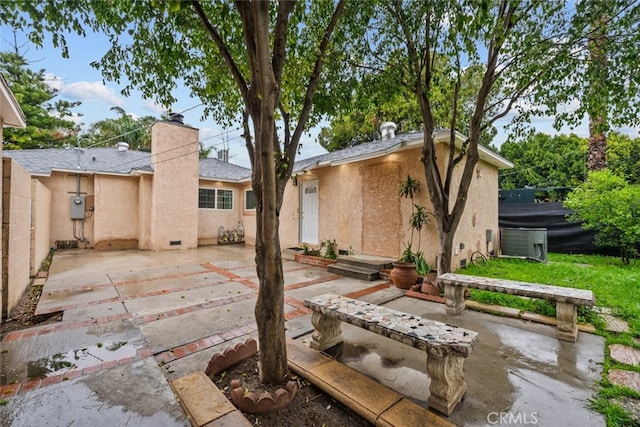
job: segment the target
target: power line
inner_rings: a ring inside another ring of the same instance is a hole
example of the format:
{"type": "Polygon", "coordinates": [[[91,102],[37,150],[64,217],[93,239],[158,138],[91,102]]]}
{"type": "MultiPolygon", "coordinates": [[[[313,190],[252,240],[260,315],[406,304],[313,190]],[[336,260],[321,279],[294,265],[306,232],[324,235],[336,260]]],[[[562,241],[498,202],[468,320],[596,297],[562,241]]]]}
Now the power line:
{"type": "MultiPolygon", "coordinates": [[[[110,141],[115,140],[122,137],[138,131],[144,129],[150,129],[151,125],[143,125],[123,133],[94,143],[83,148],[92,148],[97,146],[102,145],[110,141]]],[[[181,111],[174,113],[177,114],[182,114],[203,105],[203,103],[200,103],[185,109],[181,111]]]]}

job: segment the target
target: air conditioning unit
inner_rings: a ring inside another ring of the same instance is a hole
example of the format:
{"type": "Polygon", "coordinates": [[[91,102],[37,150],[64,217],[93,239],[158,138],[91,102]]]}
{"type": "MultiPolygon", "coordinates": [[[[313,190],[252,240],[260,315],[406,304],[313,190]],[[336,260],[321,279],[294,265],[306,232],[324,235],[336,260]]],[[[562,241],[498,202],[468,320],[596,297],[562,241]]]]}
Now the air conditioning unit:
{"type": "Polygon", "coordinates": [[[547,261],[547,228],[501,228],[501,252],[503,256],[522,257],[537,260],[543,262],[547,261]]]}

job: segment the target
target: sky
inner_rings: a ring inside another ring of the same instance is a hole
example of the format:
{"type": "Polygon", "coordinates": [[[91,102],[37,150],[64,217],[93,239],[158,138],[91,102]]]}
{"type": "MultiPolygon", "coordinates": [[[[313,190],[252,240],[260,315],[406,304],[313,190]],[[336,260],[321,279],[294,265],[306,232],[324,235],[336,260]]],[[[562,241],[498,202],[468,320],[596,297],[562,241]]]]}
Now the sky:
{"type": "MultiPolygon", "coordinates": [[[[72,35],[66,37],[69,47],[69,58],[63,58],[59,49],[54,48],[47,39],[42,48],[38,48],[29,42],[24,33],[19,32],[16,36],[19,52],[23,54],[34,70],[45,69],[48,77],[47,83],[59,90],[59,97],[71,101],[81,101],[81,105],[72,111],[83,115],[76,119],[85,130],[90,124],[103,119],[118,117],[117,113],[109,110],[116,105],[135,117],[151,115],[160,118],[163,109],[152,101],[143,99],[140,93],[134,90],[127,98],[120,93],[125,85],[103,80],[101,73],[90,66],[91,61],[99,60],[109,47],[109,43],[106,37],[100,34],[90,34],[86,38],[72,35]]],[[[200,130],[199,139],[206,147],[213,146],[214,150],[211,156],[216,157],[215,150],[229,148],[229,162],[246,167],[250,167],[249,158],[243,140],[240,136],[240,121],[231,128],[223,128],[210,118],[202,118],[203,110],[198,99],[190,96],[188,89],[179,86],[174,93],[177,102],[169,110],[173,112],[183,112],[185,123],[200,130]]],[[[303,159],[326,153],[317,141],[317,136],[322,126],[327,126],[328,122],[324,122],[301,137],[302,146],[298,159],[303,159]]],[[[552,128],[553,117],[538,118],[530,124],[537,131],[553,134],[573,132],[582,137],[588,136],[588,127],[585,120],[578,128],[562,128],[559,132],[552,128]]],[[[12,29],[4,25],[0,27],[0,51],[14,50],[14,35],[12,29]]],[[[499,146],[507,140],[508,134],[502,127],[514,116],[508,115],[497,124],[498,133],[492,144],[499,146]]],[[[638,138],[638,129],[620,129],[624,133],[638,138]]]]}

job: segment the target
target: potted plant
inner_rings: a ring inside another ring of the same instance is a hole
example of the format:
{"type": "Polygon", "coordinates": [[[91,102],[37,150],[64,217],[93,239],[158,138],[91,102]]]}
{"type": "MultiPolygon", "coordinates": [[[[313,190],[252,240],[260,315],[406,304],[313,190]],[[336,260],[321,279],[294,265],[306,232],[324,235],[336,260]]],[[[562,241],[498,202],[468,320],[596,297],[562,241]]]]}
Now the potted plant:
{"type": "Polygon", "coordinates": [[[409,219],[409,224],[411,228],[411,238],[409,243],[404,243],[405,248],[398,261],[394,264],[394,269],[391,273],[392,282],[398,287],[404,289],[408,289],[415,284],[418,277],[425,275],[429,272],[429,266],[424,258],[424,254],[420,249],[421,238],[420,233],[423,227],[429,223],[429,214],[424,207],[413,202],[414,195],[420,191],[420,182],[407,174],[407,179],[401,183],[399,191],[400,196],[410,199],[412,204],[412,213],[409,219]],[[414,252],[412,248],[414,232],[418,232],[418,250],[414,252]],[[394,276],[403,282],[399,285],[394,279],[394,276]],[[413,283],[406,284],[414,275],[413,283]],[[415,274],[407,273],[412,267],[415,274]],[[400,269],[394,274],[396,268],[400,269]]]}
{"type": "Polygon", "coordinates": [[[418,274],[416,270],[415,255],[411,248],[411,243],[407,244],[405,242],[405,249],[397,262],[393,262],[393,268],[390,275],[392,281],[397,288],[404,289],[409,289],[414,285],[415,285],[418,278],[418,274]]]}

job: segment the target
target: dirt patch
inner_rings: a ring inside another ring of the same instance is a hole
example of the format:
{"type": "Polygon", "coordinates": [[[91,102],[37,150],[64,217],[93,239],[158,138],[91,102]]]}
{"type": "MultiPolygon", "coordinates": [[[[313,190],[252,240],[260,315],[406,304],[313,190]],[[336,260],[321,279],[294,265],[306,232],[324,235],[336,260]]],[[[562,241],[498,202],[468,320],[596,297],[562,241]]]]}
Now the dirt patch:
{"type": "MultiPolygon", "coordinates": [[[[339,426],[362,427],[370,425],[353,412],[302,378],[290,373],[286,380],[292,380],[298,383],[299,389],[292,403],[286,408],[278,412],[266,415],[259,415],[243,414],[254,426],[273,427],[306,427],[339,426]]],[[[265,391],[273,393],[279,387],[267,387],[260,383],[257,367],[258,354],[241,362],[224,372],[211,377],[218,388],[230,399],[231,394],[230,383],[232,379],[240,379],[244,388],[257,393],[265,391]]]]}
{"type": "MultiPolygon", "coordinates": [[[[34,314],[42,292],[44,284],[36,285],[32,282],[14,309],[9,314],[8,318],[0,323],[0,337],[4,338],[5,335],[11,332],[28,328],[47,324],[61,322],[63,313],[62,312],[52,313],[37,316],[34,314]]],[[[39,273],[36,277],[46,276],[52,261],[55,251],[52,250],[43,261],[40,268],[39,273]]]]}
{"type": "Polygon", "coordinates": [[[35,285],[31,284],[17,305],[12,311],[9,316],[0,326],[0,336],[4,337],[8,333],[19,330],[26,329],[31,327],[60,322],[62,318],[63,313],[59,312],[35,316],[34,314],[42,291],[43,285],[35,285]]]}

